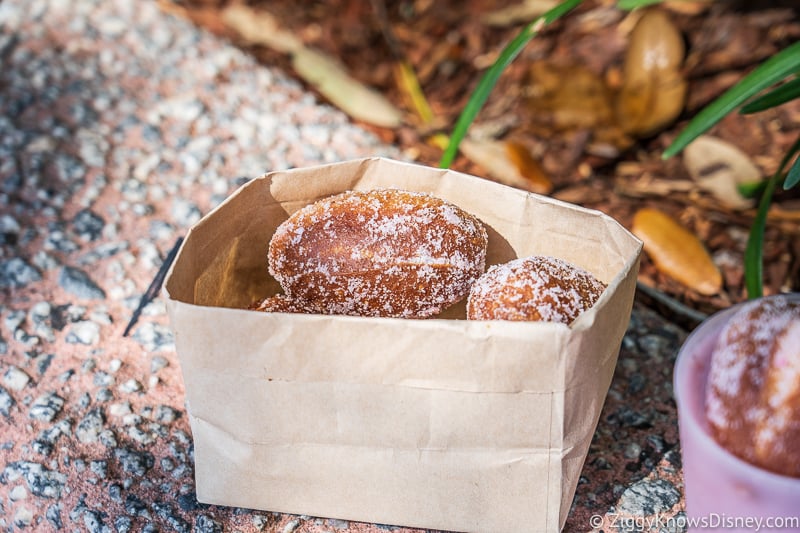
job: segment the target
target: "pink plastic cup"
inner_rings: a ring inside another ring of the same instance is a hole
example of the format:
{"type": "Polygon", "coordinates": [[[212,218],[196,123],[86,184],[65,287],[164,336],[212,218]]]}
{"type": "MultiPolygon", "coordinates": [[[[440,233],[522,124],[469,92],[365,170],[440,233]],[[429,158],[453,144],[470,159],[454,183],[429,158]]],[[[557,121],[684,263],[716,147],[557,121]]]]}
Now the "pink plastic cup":
{"type": "MultiPolygon", "coordinates": [[[[679,352],[674,371],[674,393],[677,404],[682,461],[684,478],[687,532],[712,531],[767,531],[800,532],[800,479],[776,474],[757,467],[733,455],[719,445],[711,435],[705,415],[705,389],[713,349],[724,325],[743,304],[739,304],[712,316],[703,322],[687,339],[679,352]]],[[[800,293],[785,296],[800,302],[800,293]]]]}

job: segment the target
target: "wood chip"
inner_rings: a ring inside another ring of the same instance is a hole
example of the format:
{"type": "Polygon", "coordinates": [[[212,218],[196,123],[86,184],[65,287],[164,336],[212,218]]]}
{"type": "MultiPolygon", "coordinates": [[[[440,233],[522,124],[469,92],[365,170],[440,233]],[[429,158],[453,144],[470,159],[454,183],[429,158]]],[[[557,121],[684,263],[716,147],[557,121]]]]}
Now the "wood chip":
{"type": "Polygon", "coordinates": [[[652,208],[642,208],[634,215],[632,232],[644,242],[644,249],[658,270],[703,295],[714,295],[722,289],[722,276],[702,242],[690,230],[662,211],[652,208]]]}

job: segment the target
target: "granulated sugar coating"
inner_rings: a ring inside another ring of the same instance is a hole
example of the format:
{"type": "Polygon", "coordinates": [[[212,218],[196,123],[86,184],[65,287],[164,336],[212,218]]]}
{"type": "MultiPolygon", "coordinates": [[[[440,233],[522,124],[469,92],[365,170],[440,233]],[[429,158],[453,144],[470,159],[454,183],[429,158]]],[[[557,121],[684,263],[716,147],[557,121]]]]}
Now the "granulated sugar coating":
{"type": "Polygon", "coordinates": [[[282,294],[270,296],[257,301],[252,304],[248,309],[264,312],[302,313],[312,313],[313,309],[308,308],[300,302],[282,294]]]}
{"type": "Polygon", "coordinates": [[[471,285],[484,272],[488,234],[479,220],[451,203],[427,194],[391,189],[364,192],[351,191],[321,200],[296,212],[276,230],[270,243],[269,270],[290,297],[300,300],[320,313],[411,318],[431,317],[465,297],[471,285]]]}
{"type": "Polygon", "coordinates": [[[469,295],[467,313],[469,319],[476,320],[546,321],[569,324],[595,303],[606,287],[591,274],[561,259],[545,256],[534,256],[518,259],[493,267],[474,284],[469,295]]]}
{"type": "Polygon", "coordinates": [[[785,475],[800,477],[800,449],[796,446],[800,439],[800,320],[800,302],[793,302],[782,296],[749,302],[731,318],[721,333],[712,358],[706,397],[706,413],[715,438],[726,449],[750,462],[785,475]]]}

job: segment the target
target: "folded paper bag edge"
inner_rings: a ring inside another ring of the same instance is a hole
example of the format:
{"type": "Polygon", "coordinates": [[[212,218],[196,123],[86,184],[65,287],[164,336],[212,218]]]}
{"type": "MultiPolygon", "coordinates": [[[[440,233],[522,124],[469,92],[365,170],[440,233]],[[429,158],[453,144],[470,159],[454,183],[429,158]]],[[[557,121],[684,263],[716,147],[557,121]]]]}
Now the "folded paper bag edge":
{"type": "Polygon", "coordinates": [[[558,346],[566,346],[573,333],[563,324],[445,320],[388,319],[300,314],[271,314],[224,308],[213,308],[172,300],[167,303],[186,386],[188,396],[193,395],[196,376],[219,376],[234,368],[237,373],[258,378],[302,382],[336,382],[405,386],[475,393],[549,393],[563,391],[569,385],[558,378],[570,364],[558,346]]]}

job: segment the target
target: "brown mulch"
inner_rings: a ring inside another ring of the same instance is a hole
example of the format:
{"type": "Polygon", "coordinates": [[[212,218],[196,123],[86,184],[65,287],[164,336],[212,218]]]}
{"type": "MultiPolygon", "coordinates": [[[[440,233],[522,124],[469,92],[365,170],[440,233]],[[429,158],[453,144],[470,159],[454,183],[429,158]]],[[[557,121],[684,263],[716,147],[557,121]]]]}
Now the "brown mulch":
{"type": "MultiPolygon", "coordinates": [[[[704,314],[747,298],[743,282],[743,252],[755,209],[732,209],[693,185],[680,156],[663,161],[660,154],[693,115],[758,64],[800,37],[800,10],[789,2],[742,2],[690,2],[667,11],[685,39],[687,53],[682,72],[688,82],[687,102],[681,116],[654,134],[625,143],[607,142],[596,124],[561,128],[547,111],[530,100],[530,72],[538,62],[587,70],[613,87],[622,83],[622,65],[627,38],[635,16],[617,9],[613,0],[591,0],[532,40],[504,73],[472,129],[517,143],[526,148],[553,184],[552,196],[605,212],[630,228],[635,210],[650,205],[672,214],[702,240],[722,272],[724,285],[721,292],[710,296],[699,294],[656,269],[647,255],[643,256],[640,281],[660,295],[704,314]]],[[[236,42],[264,62],[292,71],[287,55],[243,41],[221,21],[220,10],[236,2],[267,11],[304,43],[338,58],[356,79],[377,89],[407,113],[405,125],[392,130],[365,125],[386,142],[395,144],[419,162],[437,166],[442,150],[429,141],[434,132],[449,132],[485,69],[522,26],[522,22],[499,27],[486,24],[486,15],[522,1],[411,0],[399,2],[349,0],[318,2],[300,0],[161,0],[162,6],[236,42]],[[399,52],[413,67],[436,118],[433,123],[421,124],[393,75],[399,52]],[[380,24],[388,26],[397,46],[393,51],[380,24]]],[[[751,115],[731,114],[709,133],[732,143],[749,155],[765,177],[775,172],[784,153],[800,133],[800,104],[799,100],[767,112],[751,115]]],[[[796,190],[778,193],[767,228],[764,249],[765,293],[800,291],[800,195],[796,190]]],[[[460,155],[451,167],[478,175],[486,175],[486,170],[460,155]]],[[[576,77],[568,73],[559,81],[565,92],[576,77]]]]}

